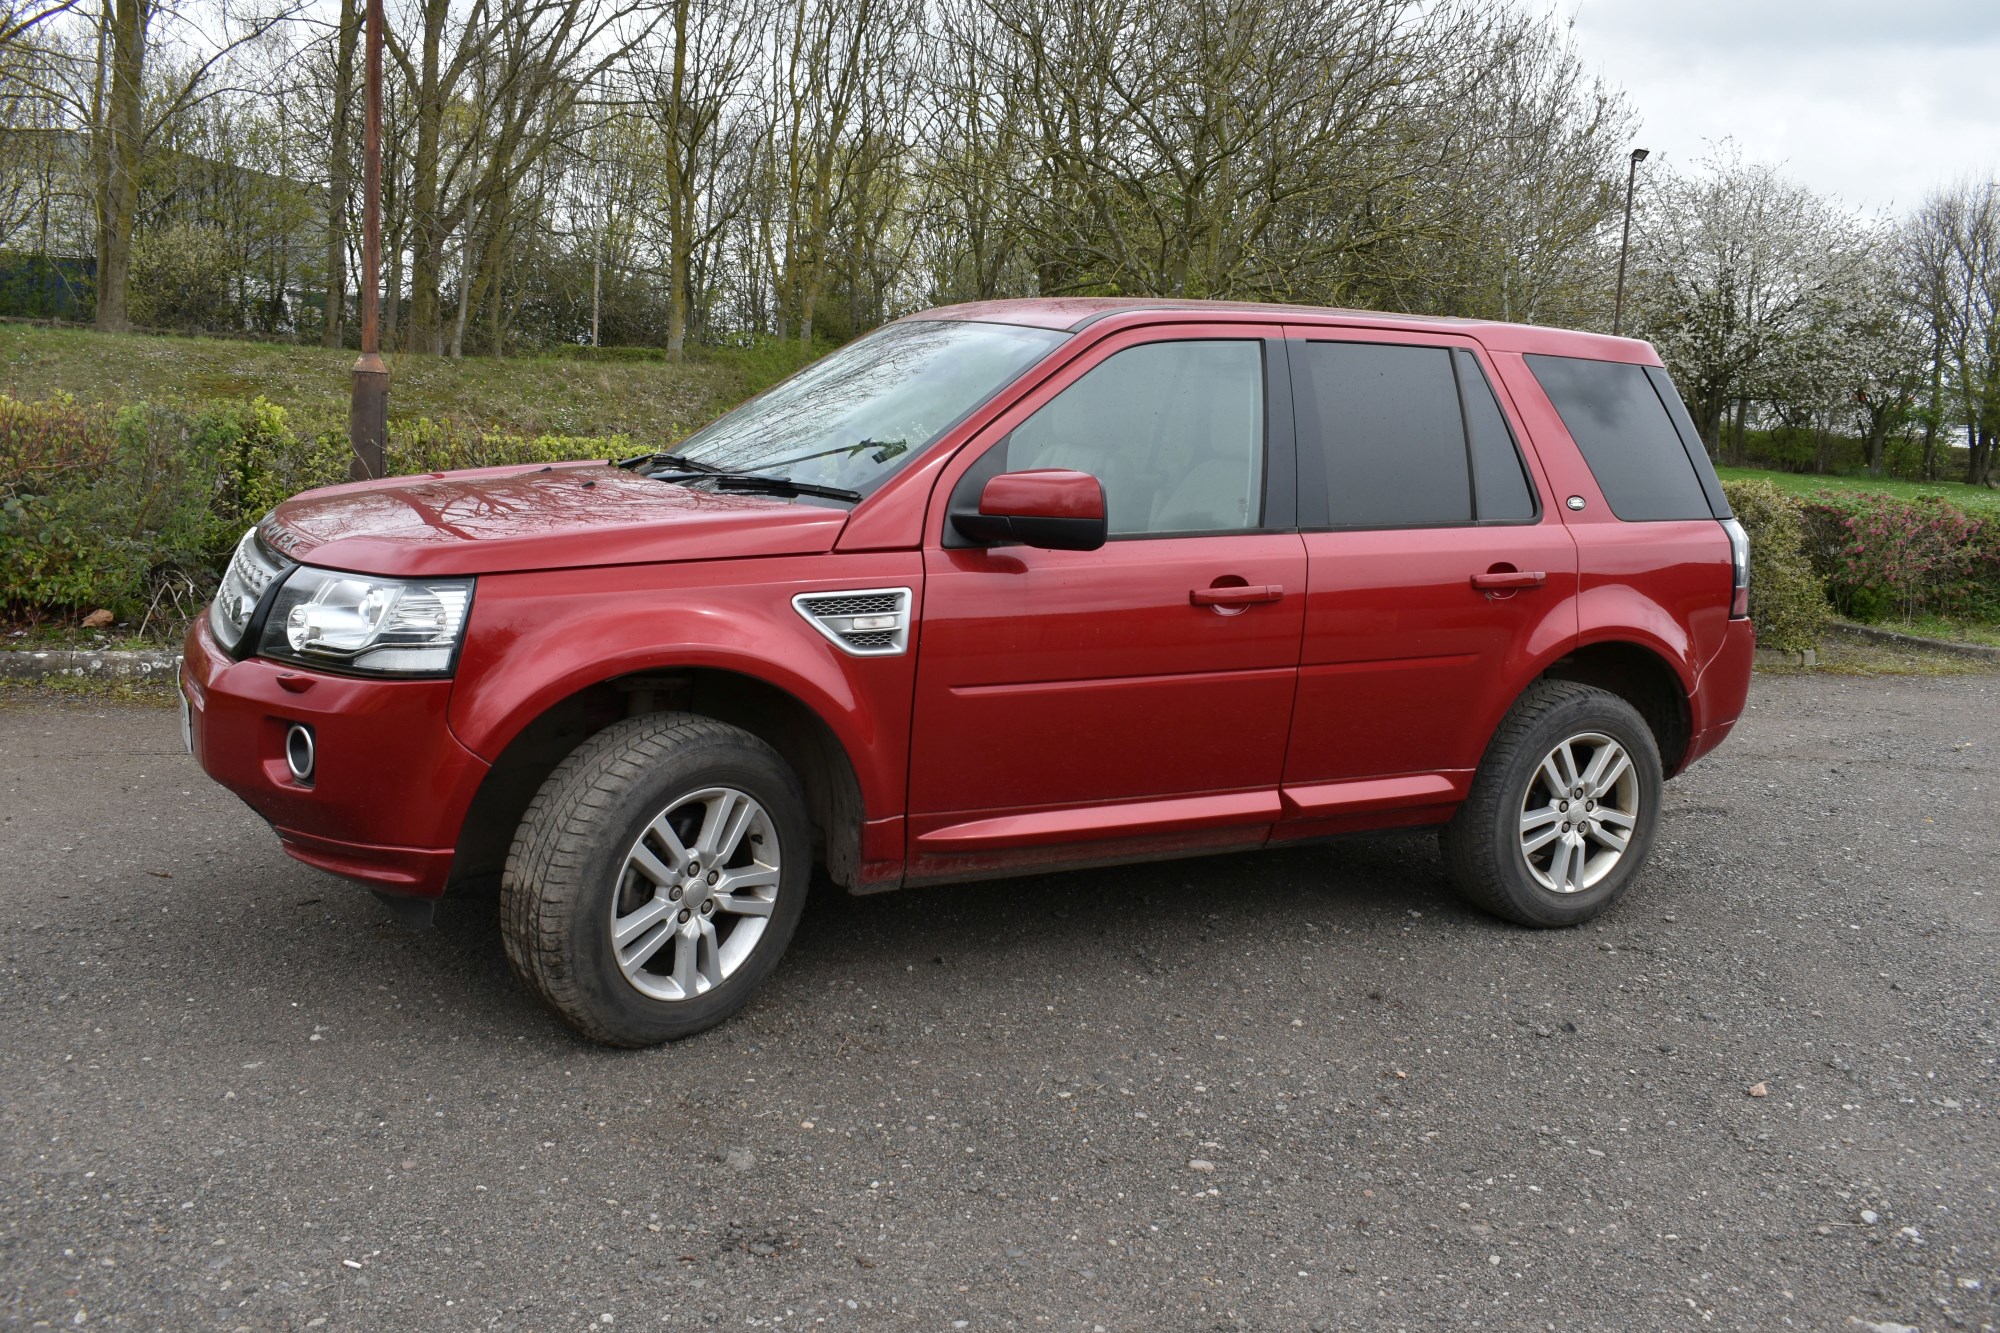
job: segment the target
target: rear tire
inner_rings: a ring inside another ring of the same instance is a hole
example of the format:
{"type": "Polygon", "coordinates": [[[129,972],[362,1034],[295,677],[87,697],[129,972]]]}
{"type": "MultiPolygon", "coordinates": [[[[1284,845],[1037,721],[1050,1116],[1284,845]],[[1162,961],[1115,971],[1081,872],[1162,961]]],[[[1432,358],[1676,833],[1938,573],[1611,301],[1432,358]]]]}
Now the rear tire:
{"type": "Polygon", "coordinates": [[[1656,829],[1663,781],[1660,757],[1651,731],[1631,704],[1608,691],[1571,682],[1543,680],[1526,690],[1501,724],[1475,776],[1468,798],[1441,834],[1441,851],[1458,889],[1470,903],[1494,915],[1525,926],[1544,928],[1576,925],[1598,916],[1622,895],[1645,863],[1656,829]]]}
{"type": "Polygon", "coordinates": [[[518,975],[539,998],[581,1034],[610,1046],[641,1047],[692,1035],[729,1018],[772,971],[796,928],[810,879],[812,843],[804,796],[796,777],[771,747],[739,728],[689,713],[665,713],[624,720],[591,737],[552,772],[530,805],[513,840],[501,884],[501,920],[506,952],[518,975]]]}

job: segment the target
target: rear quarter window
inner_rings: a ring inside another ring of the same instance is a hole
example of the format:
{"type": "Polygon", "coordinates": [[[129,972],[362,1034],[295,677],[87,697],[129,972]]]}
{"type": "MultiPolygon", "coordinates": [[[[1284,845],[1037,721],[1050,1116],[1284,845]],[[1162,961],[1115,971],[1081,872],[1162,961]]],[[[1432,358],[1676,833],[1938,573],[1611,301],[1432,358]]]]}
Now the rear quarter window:
{"type": "Polygon", "coordinates": [[[1615,516],[1624,521],[1652,521],[1714,518],[1715,514],[1696,466],[1644,366],[1590,359],[1530,354],[1525,359],[1582,454],[1615,516]]]}

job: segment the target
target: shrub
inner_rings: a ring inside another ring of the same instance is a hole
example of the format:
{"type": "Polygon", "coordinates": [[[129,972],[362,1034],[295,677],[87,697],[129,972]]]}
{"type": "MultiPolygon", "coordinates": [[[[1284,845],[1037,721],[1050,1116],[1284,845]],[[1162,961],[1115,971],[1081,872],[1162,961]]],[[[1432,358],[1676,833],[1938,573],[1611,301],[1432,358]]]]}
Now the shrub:
{"type": "MultiPolygon", "coordinates": [[[[236,539],[269,509],[292,494],[347,480],[350,456],[344,420],[295,415],[264,400],[142,403],[115,411],[83,407],[65,398],[29,404],[0,396],[0,610],[33,616],[106,607],[126,618],[171,605],[188,615],[209,595],[236,539]]],[[[615,456],[636,451],[626,437],[517,436],[425,419],[391,423],[386,459],[392,473],[407,474],[514,463],[615,456]]]]}
{"type": "Polygon", "coordinates": [[[111,413],[106,408],[81,406],[65,395],[32,405],[0,395],[0,495],[11,495],[77,469],[101,466],[109,454],[111,413]]]}
{"type": "Polygon", "coordinates": [[[1971,513],[1937,496],[1906,501],[1878,493],[1821,491],[1805,504],[1809,552],[1836,608],[1859,620],[1878,620],[1893,614],[1908,618],[1925,612],[1949,615],[1992,614],[2000,589],[2000,520],[1971,513]]]}
{"type": "Polygon", "coordinates": [[[132,245],[130,284],[130,312],[134,322],[143,326],[199,331],[236,328],[241,323],[230,283],[237,267],[220,232],[216,228],[177,225],[141,232],[132,245]]]}
{"type": "Polygon", "coordinates": [[[1824,588],[1807,552],[1807,531],[1801,502],[1769,481],[1730,481],[1723,485],[1732,508],[1751,538],[1751,611],[1761,645],[1795,653],[1816,646],[1832,614],[1824,588]]]}
{"type": "MultiPolygon", "coordinates": [[[[529,462],[559,462],[579,459],[624,457],[639,451],[624,435],[600,436],[541,435],[533,437],[489,432],[454,422],[425,419],[392,425],[385,461],[391,473],[401,475],[447,471],[529,462]]],[[[348,455],[343,426],[340,446],[342,477],[348,455]]]]}

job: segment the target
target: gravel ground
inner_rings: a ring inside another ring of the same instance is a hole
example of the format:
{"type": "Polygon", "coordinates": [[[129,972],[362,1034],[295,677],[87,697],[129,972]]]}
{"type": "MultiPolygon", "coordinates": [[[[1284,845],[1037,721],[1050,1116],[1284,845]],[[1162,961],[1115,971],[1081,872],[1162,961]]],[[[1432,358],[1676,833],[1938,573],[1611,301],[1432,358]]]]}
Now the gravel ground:
{"type": "Polygon", "coordinates": [[[691,1327],[1152,1330],[1731,1328],[1994,1329],[2000,1322],[1999,820],[2000,675],[1944,679],[1760,678],[1738,737],[1674,785],[1655,867],[1606,921],[1571,933],[1525,933],[1470,913],[1447,895],[1432,841],[1413,836],[864,899],[819,894],[781,973],[734,1023],[671,1049],[620,1054],[583,1046],[528,1001],[506,970],[489,901],[449,904],[435,931],[395,926],[369,896],[286,859],[258,821],[182,756],[170,711],[83,701],[14,700],[0,720],[0,1327],[339,1329],[691,1327]]]}

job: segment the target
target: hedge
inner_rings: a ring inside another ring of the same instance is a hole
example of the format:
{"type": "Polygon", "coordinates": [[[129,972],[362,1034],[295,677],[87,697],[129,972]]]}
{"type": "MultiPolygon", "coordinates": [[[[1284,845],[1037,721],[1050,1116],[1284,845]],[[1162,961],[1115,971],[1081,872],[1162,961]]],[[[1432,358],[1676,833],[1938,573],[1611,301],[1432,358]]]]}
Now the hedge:
{"type": "Polygon", "coordinates": [[[1844,615],[1863,621],[1930,614],[1988,620],[2000,619],[2000,518],[1965,510],[1938,496],[1906,500],[1876,493],[1821,491],[1803,504],[1809,553],[1831,603],[1844,615]]]}
{"type": "MultiPolygon", "coordinates": [[[[277,502],[300,491],[345,480],[350,455],[344,421],[290,413],[264,400],[145,403],[114,410],[61,399],[25,403],[0,395],[0,611],[18,617],[64,616],[103,607],[124,620],[160,613],[191,615],[207,597],[240,533],[277,502]]],[[[614,456],[635,451],[627,437],[517,436],[425,419],[392,423],[386,453],[391,473],[416,473],[511,463],[614,456]]]]}
{"type": "Polygon", "coordinates": [[[1731,507],[1751,538],[1751,614],[1761,646],[1795,652],[1815,647],[1833,614],[1808,551],[1808,528],[1802,503],[1769,481],[1730,481],[1722,483],[1731,507]]]}

